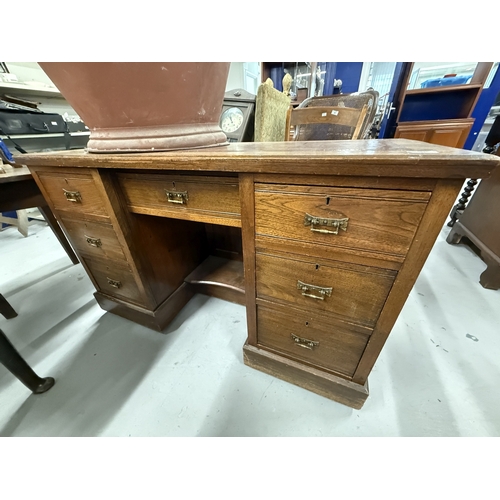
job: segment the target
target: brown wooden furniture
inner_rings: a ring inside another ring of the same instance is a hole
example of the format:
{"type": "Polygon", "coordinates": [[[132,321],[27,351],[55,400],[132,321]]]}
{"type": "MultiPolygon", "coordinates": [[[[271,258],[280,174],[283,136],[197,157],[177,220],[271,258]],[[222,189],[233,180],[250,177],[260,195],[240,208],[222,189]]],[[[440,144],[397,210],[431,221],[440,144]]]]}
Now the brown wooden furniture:
{"type": "Polygon", "coordinates": [[[319,107],[289,108],[287,115],[285,131],[289,131],[293,126],[294,133],[292,139],[289,134],[285,134],[285,140],[307,141],[310,140],[328,140],[357,139],[362,137],[367,108],[365,105],[361,109],[344,107],[326,106],[319,107]]]}
{"type": "Polygon", "coordinates": [[[401,95],[395,100],[402,103],[398,110],[397,121],[397,126],[394,137],[418,140],[440,145],[461,148],[463,147],[474,122],[472,114],[485,82],[493,63],[479,62],[470,83],[465,84],[413,89],[408,89],[408,85],[415,62],[409,66],[402,88],[401,95]]]}
{"type": "Polygon", "coordinates": [[[27,208],[38,207],[45,220],[49,225],[68,255],[74,265],[79,263],[78,259],[49,207],[27,167],[9,168],[6,172],[0,174],[0,212],[14,211],[27,208]]]}
{"type": "Polygon", "coordinates": [[[394,138],[403,138],[415,140],[452,147],[462,148],[464,145],[474,122],[473,118],[459,119],[451,121],[426,121],[404,122],[398,123],[394,138]]]}
{"type": "Polygon", "coordinates": [[[500,169],[496,169],[491,177],[482,181],[463,212],[459,216],[459,220],[455,222],[448,236],[447,240],[449,244],[469,243],[487,265],[486,269],[480,276],[479,282],[484,288],[496,290],[500,288],[500,169]]]}
{"type": "Polygon", "coordinates": [[[207,150],[149,154],[40,153],[23,157],[75,248],[97,289],[95,297],[103,309],[161,331],[196,292],[211,293],[246,305],[248,336],[244,349],[244,361],[248,365],[355,408],[360,408],[368,395],[367,378],[403,306],[465,178],[487,177],[500,160],[486,155],[412,141],[392,140],[243,143],[207,150]]]}
{"type": "MultiPolygon", "coordinates": [[[[20,167],[7,170],[0,174],[0,211],[11,211],[34,207],[38,207],[40,211],[65,250],[68,256],[75,265],[79,262],[77,257],[49,207],[27,167],[20,167]]],[[[42,378],[37,375],[20,355],[2,331],[0,329],[0,362],[27,387],[35,394],[45,393],[54,385],[54,379],[50,377],[42,378]]],[[[0,313],[7,319],[11,319],[17,316],[16,312],[4,297],[0,294],[0,313]]],[[[2,265],[9,265],[3,261],[2,265]]]]}
{"type": "Polygon", "coordinates": [[[328,106],[332,106],[363,109],[365,106],[366,110],[365,117],[359,138],[367,138],[371,127],[375,118],[378,107],[379,93],[373,90],[369,90],[362,92],[351,93],[345,94],[337,94],[325,96],[313,97],[308,98],[299,104],[299,108],[328,106]]]}
{"type": "MultiPolygon", "coordinates": [[[[39,394],[45,392],[51,388],[55,382],[52,377],[40,378],[25,361],[8,339],[2,330],[0,330],[0,364],[4,365],[8,370],[35,394],[39,394]]],[[[18,314],[0,293],[0,314],[7,319],[14,319],[18,314]]]]}

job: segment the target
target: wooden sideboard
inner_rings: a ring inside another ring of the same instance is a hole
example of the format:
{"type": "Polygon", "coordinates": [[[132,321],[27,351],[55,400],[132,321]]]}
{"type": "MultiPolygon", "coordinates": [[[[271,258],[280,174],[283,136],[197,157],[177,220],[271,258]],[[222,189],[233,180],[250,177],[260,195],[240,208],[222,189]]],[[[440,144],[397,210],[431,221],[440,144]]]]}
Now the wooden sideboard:
{"type": "Polygon", "coordinates": [[[500,169],[496,169],[491,177],[481,182],[467,206],[459,216],[459,220],[455,222],[446,240],[451,244],[468,243],[480,256],[487,266],[480,276],[479,281],[484,288],[495,290],[500,289],[500,221],[499,217],[500,209],[500,169]]]}
{"type": "Polygon", "coordinates": [[[22,156],[79,256],[97,290],[95,296],[102,308],[161,332],[197,291],[246,305],[248,338],[243,348],[245,364],[352,407],[361,408],[368,395],[368,376],[387,338],[466,178],[487,178],[500,161],[496,157],[403,139],[384,140],[263,143],[237,143],[222,147],[177,152],[129,154],[93,154],[79,151],[33,154],[22,156]]]}

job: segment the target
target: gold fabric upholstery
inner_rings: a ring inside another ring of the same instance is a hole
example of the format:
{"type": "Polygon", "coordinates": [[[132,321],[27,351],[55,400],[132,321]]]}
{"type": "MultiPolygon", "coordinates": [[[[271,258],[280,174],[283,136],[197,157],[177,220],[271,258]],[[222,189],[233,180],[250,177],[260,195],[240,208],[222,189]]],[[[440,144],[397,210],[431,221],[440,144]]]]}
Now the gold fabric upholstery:
{"type": "Polygon", "coordinates": [[[267,79],[267,81],[261,84],[258,89],[256,101],[255,128],[255,142],[280,142],[285,140],[285,129],[287,112],[291,102],[290,97],[275,89],[272,80],[267,79]]]}

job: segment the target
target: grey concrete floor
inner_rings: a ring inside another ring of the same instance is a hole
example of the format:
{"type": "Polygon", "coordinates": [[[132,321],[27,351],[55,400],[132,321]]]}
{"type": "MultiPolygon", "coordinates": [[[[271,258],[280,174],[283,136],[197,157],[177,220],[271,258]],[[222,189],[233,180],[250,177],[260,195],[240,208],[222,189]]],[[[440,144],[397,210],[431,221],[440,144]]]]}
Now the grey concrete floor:
{"type": "Polygon", "coordinates": [[[57,384],[46,394],[34,395],[0,365],[0,436],[500,436],[500,409],[497,385],[500,373],[500,291],[484,290],[477,281],[486,265],[465,246],[453,247],[444,242],[449,229],[444,227],[369,379],[370,397],[359,412],[243,365],[242,346],[246,338],[245,307],[200,295],[195,296],[162,335],[101,310],[92,296],[94,289],[81,265],[73,266],[49,228],[41,222],[32,224],[29,237],[24,239],[13,227],[0,232],[0,290],[20,315],[9,321],[0,316],[0,327],[40,376],[54,376],[57,384]]]}

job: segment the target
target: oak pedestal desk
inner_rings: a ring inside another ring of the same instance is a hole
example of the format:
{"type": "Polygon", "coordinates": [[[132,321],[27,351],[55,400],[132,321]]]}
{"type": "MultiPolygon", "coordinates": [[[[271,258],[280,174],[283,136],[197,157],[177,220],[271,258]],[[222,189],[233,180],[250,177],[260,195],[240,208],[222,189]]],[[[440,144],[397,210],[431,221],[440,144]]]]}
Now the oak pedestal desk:
{"type": "Polygon", "coordinates": [[[466,178],[487,178],[500,160],[494,156],[403,139],[376,140],[263,143],[245,143],[188,151],[124,154],[94,154],[81,151],[30,154],[22,156],[98,291],[94,294],[101,308],[161,332],[197,291],[246,305],[248,337],[243,349],[245,364],[359,410],[368,396],[367,378],[385,342],[466,178]]]}

